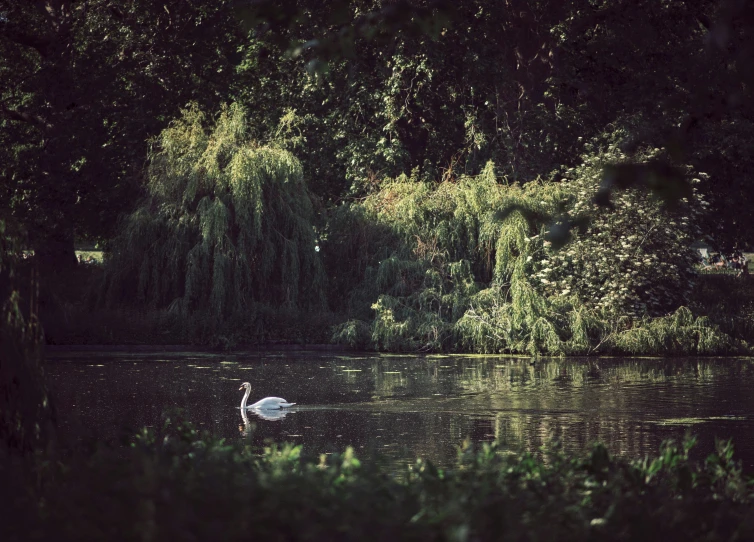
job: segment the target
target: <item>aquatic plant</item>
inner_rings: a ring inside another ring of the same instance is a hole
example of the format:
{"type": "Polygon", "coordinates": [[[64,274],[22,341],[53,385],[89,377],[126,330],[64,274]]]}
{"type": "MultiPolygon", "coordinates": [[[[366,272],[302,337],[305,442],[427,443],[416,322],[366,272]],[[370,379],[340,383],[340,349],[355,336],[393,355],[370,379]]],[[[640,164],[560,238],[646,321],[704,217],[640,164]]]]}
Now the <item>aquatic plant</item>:
{"type": "Polygon", "coordinates": [[[324,274],[316,247],[312,204],[304,182],[300,163],[291,153],[273,145],[262,145],[251,140],[246,112],[236,103],[223,109],[208,129],[206,115],[193,104],[152,143],[147,171],[147,197],[143,204],[123,222],[121,234],[115,239],[108,257],[103,289],[105,302],[110,306],[125,303],[155,309],[168,307],[183,315],[201,311],[221,320],[251,314],[257,304],[266,304],[305,309],[321,308],[324,301],[324,274]]]}

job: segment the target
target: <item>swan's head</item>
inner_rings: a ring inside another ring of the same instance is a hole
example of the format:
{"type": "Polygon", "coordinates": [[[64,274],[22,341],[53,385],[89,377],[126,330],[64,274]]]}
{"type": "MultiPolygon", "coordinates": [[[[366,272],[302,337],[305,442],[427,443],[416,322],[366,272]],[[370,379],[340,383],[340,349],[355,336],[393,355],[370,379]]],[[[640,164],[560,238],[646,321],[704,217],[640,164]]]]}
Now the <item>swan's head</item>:
{"type": "Polygon", "coordinates": [[[244,390],[244,389],[248,390],[252,387],[251,386],[249,382],[244,382],[239,389],[239,391],[244,390]]]}

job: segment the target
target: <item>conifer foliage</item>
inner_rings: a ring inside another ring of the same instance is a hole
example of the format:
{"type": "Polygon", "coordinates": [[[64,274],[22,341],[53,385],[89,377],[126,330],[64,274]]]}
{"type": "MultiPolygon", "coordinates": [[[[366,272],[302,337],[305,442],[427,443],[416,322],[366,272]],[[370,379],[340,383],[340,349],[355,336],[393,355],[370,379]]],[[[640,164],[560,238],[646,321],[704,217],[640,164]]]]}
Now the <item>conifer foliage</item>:
{"type": "Polygon", "coordinates": [[[271,145],[261,145],[251,140],[245,112],[241,106],[233,104],[224,108],[209,129],[206,115],[196,106],[190,106],[153,142],[147,172],[147,198],[139,208],[125,220],[119,237],[115,240],[107,269],[104,289],[108,305],[132,300],[138,305],[154,308],[169,308],[182,314],[198,311],[222,319],[247,314],[259,304],[271,304],[304,309],[318,309],[324,302],[324,275],[316,247],[312,203],[304,182],[300,163],[290,152],[271,145]]]}

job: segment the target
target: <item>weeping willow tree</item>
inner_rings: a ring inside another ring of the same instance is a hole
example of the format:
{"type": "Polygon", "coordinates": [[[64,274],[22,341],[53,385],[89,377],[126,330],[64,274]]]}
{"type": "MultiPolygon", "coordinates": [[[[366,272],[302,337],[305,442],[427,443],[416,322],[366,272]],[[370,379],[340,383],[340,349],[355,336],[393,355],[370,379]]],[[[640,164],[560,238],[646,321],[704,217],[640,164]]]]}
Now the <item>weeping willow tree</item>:
{"type": "Polygon", "coordinates": [[[600,185],[603,162],[621,160],[615,147],[597,147],[581,166],[561,172],[559,181],[534,181],[522,186],[498,182],[492,163],[479,175],[434,184],[405,176],[384,183],[376,193],[340,211],[373,223],[375,235],[388,240],[382,230],[390,230],[392,244],[367,255],[372,264],[365,266],[364,279],[352,296],[355,318],[336,329],[335,340],[354,344],[365,343],[384,350],[462,350],[466,351],[565,354],[600,352],[651,353],[720,352],[732,349],[732,343],[705,320],[692,318],[682,307],[693,280],[688,246],[693,238],[696,202],[686,201],[676,209],[664,209],[659,202],[638,191],[623,192],[617,210],[608,211],[589,203],[600,185]],[[585,224],[566,247],[552,247],[549,222],[551,218],[585,224]],[[368,299],[372,314],[365,318],[363,306],[368,299]]]}
{"type": "Polygon", "coordinates": [[[324,302],[324,275],[317,249],[312,204],[304,182],[300,162],[288,151],[272,146],[260,145],[251,140],[245,112],[239,105],[233,104],[223,109],[215,122],[209,127],[205,115],[195,106],[190,107],[157,138],[150,153],[147,174],[148,198],[125,222],[108,259],[105,289],[107,303],[111,305],[132,301],[141,306],[153,308],[169,308],[182,314],[201,312],[221,320],[250,314],[260,304],[306,310],[320,308],[324,302]]]}

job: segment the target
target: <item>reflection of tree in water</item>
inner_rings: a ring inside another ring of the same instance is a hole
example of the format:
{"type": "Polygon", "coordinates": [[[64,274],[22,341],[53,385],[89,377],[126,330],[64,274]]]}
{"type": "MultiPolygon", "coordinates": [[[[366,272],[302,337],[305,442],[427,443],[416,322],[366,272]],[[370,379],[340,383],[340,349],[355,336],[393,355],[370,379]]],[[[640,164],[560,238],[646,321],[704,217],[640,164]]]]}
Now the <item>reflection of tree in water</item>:
{"type": "MultiPolygon", "coordinates": [[[[724,394],[741,392],[723,385],[713,386],[715,380],[730,378],[730,372],[751,370],[746,365],[735,362],[726,367],[701,360],[656,360],[606,360],[594,361],[562,360],[540,362],[534,368],[514,364],[501,368],[504,378],[488,380],[491,391],[506,392],[490,395],[490,408],[505,410],[494,414],[494,437],[510,448],[536,450],[560,441],[570,450],[580,450],[598,440],[606,443],[613,453],[638,457],[657,450],[662,440],[669,437],[681,438],[687,426],[681,424],[661,431],[658,426],[664,418],[672,416],[688,416],[690,420],[699,412],[700,405],[720,404],[745,405],[745,398],[725,399],[724,394]],[[494,388],[501,381],[504,386],[494,388]]],[[[692,427],[693,432],[709,434],[709,442],[714,431],[726,431],[712,423],[692,427]]]]}
{"type": "Polygon", "coordinates": [[[375,364],[373,373],[375,378],[374,383],[374,391],[377,396],[393,395],[397,392],[403,392],[406,388],[408,379],[401,370],[386,370],[378,364],[375,364]]]}
{"type": "MultiPolygon", "coordinates": [[[[580,450],[597,440],[607,443],[613,453],[637,457],[656,451],[662,440],[669,437],[680,438],[686,428],[681,426],[659,430],[657,425],[668,416],[693,417],[701,404],[717,403],[710,395],[718,395],[722,405],[727,387],[714,385],[715,381],[730,378],[730,371],[750,371],[747,365],[735,364],[728,366],[702,360],[620,359],[570,359],[529,361],[503,358],[457,358],[437,361],[418,360],[415,369],[396,373],[385,369],[374,371],[377,395],[396,395],[397,391],[408,397],[437,395],[442,389],[445,402],[439,399],[434,402],[438,411],[434,422],[441,425],[447,443],[457,443],[468,436],[475,440],[490,440],[493,436],[509,448],[535,450],[561,442],[570,450],[580,450]],[[442,414],[447,409],[445,422],[442,414]]],[[[715,430],[712,423],[695,428],[695,432],[715,430]]],[[[427,445],[427,438],[420,447],[430,456],[434,455],[427,445]]],[[[438,434],[434,430],[424,433],[429,436],[438,434]]]]}
{"type": "Polygon", "coordinates": [[[661,441],[669,437],[681,438],[689,425],[674,420],[694,419],[693,430],[711,443],[715,435],[734,438],[740,449],[753,449],[747,417],[754,409],[754,397],[747,392],[754,383],[754,364],[731,359],[539,359],[532,365],[529,360],[504,357],[373,357],[369,359],[278,359],[247,362],[248,373],[204,360],[201,367],[124,356],[103,365],[53,364],[49,366],[61,411],[78,414],[84,427],[98,427],[106,438],[109,419],[118,418],[133,428],[160,423],[162,411],[174,405],[183,407],[187,419],[204,429],[227,436],[248,432],[248,426],[239,424],[237,377],[253,381],[260,395],[291,391],[303,409],[276,422],[245,413],[249,423],[258,427],[251,436],[258,445],[266,440],[303,442],[305,453],[338,452],[351,443],[361,455],[373,448],[397,463],[412,463],[416,456],[447,464],[454,459],[456,447],[467,438],[475,442],[499,439],[505,448],[536,450],[559,439],[567,449],[578,450],[597,439],[607,443],[611,451],[637,457],[656,452],[661,441]],[[705,417],[743,416],[742,422],[705,419],[705,417]]]}

